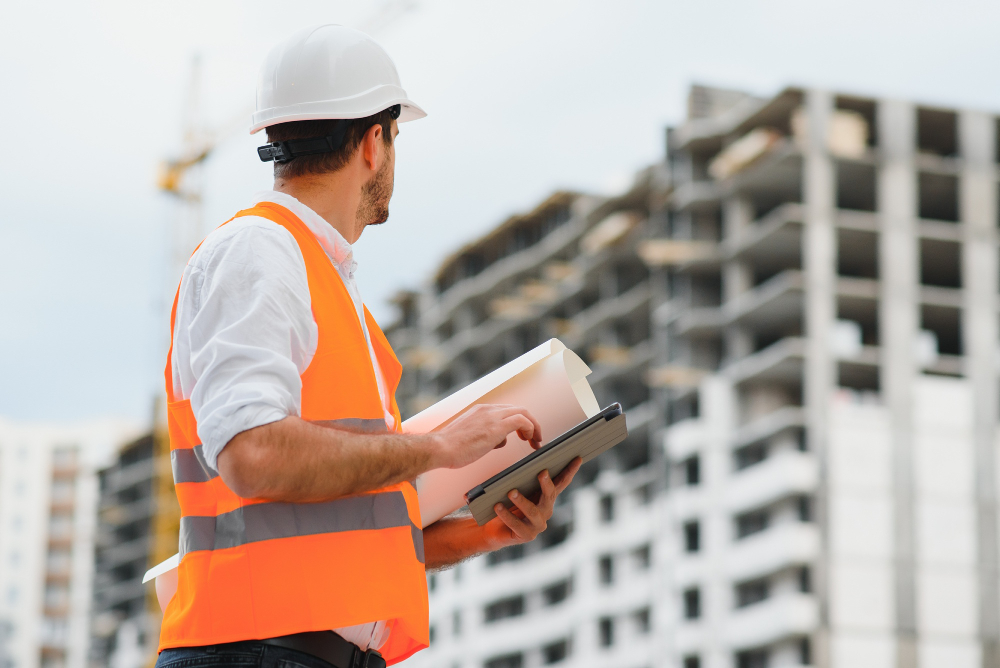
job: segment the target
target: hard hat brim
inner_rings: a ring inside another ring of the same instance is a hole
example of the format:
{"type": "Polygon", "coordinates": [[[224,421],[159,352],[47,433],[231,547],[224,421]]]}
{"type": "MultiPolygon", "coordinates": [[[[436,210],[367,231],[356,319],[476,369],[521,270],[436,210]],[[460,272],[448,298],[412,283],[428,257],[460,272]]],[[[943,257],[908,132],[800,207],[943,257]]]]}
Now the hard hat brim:
{"type": "Polygon", "coordinates": [[[328,120],[365,118],[397,104],[401,105],[401,112],[397,122],[402,123],[426,117],[427,113],[419,106],[404,96],[387,98],[383,97],[375,103],[359,111],[356,106],[350,111],[346,110],[342,100],[300,104],[262,110],[252,114],[250,134],[255,134],[264,128],[282,123],[307,120],[328,120]]]}

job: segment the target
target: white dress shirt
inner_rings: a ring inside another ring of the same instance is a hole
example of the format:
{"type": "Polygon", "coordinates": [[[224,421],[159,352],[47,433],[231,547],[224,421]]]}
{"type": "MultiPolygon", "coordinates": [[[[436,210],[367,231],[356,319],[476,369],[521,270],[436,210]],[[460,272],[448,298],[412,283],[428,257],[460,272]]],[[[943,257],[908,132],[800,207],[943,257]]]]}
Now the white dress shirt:
{"type": "MultiPolygon", "coordinates": [[[[318,344],[318,328],[313,316],[304,258],[292,234],[271,220],[244,215],[213,231],[189,260],[181,279],[173,337],[172,370],[174,395],[179,399],[190,399],[207,463],[216,469],[218,455],[237,433],[301,413],[301,376],[311,361],[318,344]]],[[[270,191],[258,194],[250,206],[266,201],[282,205],[299,218],[313,233],[341,277],[357,311],[368,347],[389,430],[396,428],[390,397],[373,349],[354,275],[357,267],[351,246],[340,233],[312,210],[288,194],[270,191]]],[[[363,649],[381,647],[387,636],[384,621],[334,630],[363,649]]]]}

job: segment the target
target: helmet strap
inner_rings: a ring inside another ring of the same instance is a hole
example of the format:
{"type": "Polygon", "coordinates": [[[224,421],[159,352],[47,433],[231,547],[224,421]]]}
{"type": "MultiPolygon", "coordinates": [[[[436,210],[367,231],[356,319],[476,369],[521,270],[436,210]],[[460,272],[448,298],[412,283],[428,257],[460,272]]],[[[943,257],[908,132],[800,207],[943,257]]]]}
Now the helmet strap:
{"type": "MultiPolygon", "coordinates": [[[[263,145],[257,148],[258,156],[262,162],[286,163],[299,156],[327,153],[339,150],[343,144],[348,129],[354,119],[340,119],[331,134],[324,136],[309,138],[278,141],[263,145]]],[[[392,119],[398,118],[401,112],[401,105],[395,105],[389,109],[392,119]]]]}

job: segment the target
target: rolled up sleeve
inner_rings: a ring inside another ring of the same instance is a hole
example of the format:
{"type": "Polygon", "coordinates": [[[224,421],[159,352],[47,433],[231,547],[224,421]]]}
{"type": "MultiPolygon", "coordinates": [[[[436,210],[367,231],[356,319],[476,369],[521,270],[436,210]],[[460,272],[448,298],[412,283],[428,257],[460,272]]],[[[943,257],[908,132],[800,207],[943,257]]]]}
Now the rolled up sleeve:
{"type": "Polygon", "coordinates": [[[312,315],[307,277],[301,252],[290,233],[269,221],[239,219],[220,229],[224,234],[196,254],[185,273],[181,298],[188,300],[182,319],[180,299],[178,325],[184,329],[175,333],[187,347],[187,358],[192,381],[189,396],[208,465],[216,468],[218,456],[229,441],[240,432],[300,414],[301,398],[301,374],[308,366],[316,346],[316,326],[312,315]]]}

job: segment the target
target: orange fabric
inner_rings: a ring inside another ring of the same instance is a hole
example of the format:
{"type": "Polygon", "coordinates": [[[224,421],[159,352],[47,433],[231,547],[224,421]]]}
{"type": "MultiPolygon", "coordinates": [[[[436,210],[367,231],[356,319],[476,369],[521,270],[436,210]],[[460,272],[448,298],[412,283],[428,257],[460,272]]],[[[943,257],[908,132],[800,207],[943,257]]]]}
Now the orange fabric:
{"type": "MultiPolygon", "coordinates": [[[[416,553],[412,526],[384,529],[343,531],[257,541],[222,549],[192,551],[181,556],[177,592],[165,610],[159,649],[274,637],[300,632],[330,629],[389,619],[391,633],[381,652],[389,664],[397,663],[429,645],[425,569],[416,553]]],[[[284,207],[264,202],[235,216],[263,216],[287,229],[297,241],[304,258],[318,338],[317,351],[302,377],[301,418],[315,421],[351,418],[384,419],[384,410],[363,332],[353,302],[337,271],[308,227],[284,207]]],[[[240,498],[218,476],[204,482],[183,482],[175,485],[183,517],[213,517],[267,500],[240,498]]],[[[172,388],[172,343],[165,370],[171,450],[199,446],[196,421],[188,401],[177,401],[172,388]]],[[[394,395],[402,369],[386,338],[366,309],[365,319],[389,395],[394,395]]],[[[421,526],[416,491],[410,483],[402,483],[376,492],[401,491],[412,525],[421,526]]],[[[399,430],[399,410],[393,397],[391,407],[399,430]]],[[[171,335],[176,314],[176,296],[171,315],[171,335]]]]}

